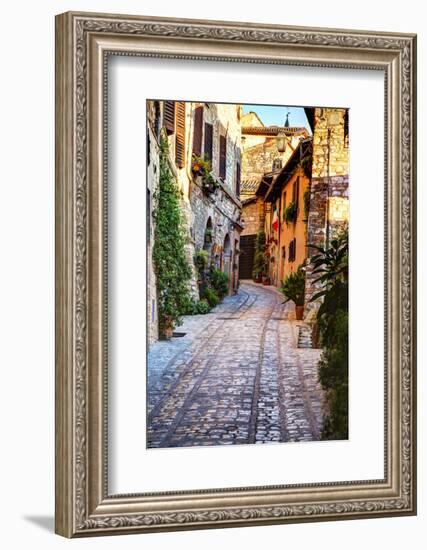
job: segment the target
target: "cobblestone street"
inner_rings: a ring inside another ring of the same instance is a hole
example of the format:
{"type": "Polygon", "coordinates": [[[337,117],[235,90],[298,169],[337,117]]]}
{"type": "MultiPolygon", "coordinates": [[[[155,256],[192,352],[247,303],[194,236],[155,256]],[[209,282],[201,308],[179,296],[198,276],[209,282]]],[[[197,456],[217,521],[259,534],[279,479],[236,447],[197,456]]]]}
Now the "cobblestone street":
{"type": "Polygon", "coordinates": [[[317,381],[317,365],[321,350],[297,348],[299,326],[304,323],[294,320],[293,302],[283,305],[283,297],[274,289],[244,281],[236,295],[228,297],[209,314],[184,317],[184,324],[175,330],[186,335],[153,344],[148,357],[147,412],[147,446],[151,448],[298,441],[311,441],[319,439],[322,419],[322,391],[317,381]]]}

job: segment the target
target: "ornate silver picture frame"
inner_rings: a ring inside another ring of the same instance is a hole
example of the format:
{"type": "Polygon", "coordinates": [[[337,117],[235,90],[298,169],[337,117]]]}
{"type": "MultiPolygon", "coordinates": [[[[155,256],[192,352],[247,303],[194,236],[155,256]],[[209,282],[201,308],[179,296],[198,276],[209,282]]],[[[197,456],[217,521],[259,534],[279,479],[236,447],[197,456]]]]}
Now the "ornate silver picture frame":
{"type": "Polygon", "coordinates": [[[56,511],[56,533],[69,537],[300,522],[407,515],[416,514],[416,216],[416,140],[416,36],[408,34],[275,26],[230,22],[187,20],[69,12],[56,17],[56,511]],[[376,70],[384,72],[385,176],[385,272],[386,282],[384,386],[385,390],[384,479],[300,484],[118,495],[108,493],[107,306],[106,187],[107,169],[107,63],[109,56],[134,56],[235,62],[272,64],[376,70]]]}

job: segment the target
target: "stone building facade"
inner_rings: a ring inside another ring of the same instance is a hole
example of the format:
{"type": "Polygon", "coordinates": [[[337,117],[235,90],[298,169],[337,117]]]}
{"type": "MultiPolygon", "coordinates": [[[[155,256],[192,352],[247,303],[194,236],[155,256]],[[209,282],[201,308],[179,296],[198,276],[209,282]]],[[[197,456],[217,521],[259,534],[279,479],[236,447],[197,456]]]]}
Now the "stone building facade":
{"type": "Polygon", "coordinates": [[[264,189],[280,171],[292,154],[301,139],[308,136],[307,129],[301,127],[277,126],[270,126],[266,127],[256,113],[250,112],[243,116],[241,121],[242,129],[242,181],[240,195],[242,202],[242,218],[245,225],[241,235],[242,251],[242,257],[240,274],[242,279],[250,277],[252,270],[250,266],[254,256],[255,239],[258,232],[264,228],[266,215],[266,206],[264,200],[264,189]]]}
{"type": "Polygon", "coordinates": [[[205,188],[201,177],[193,176],[190,194],[191,216],[191,236],[195,252],[203,249],[209,251],[211,265],[223,270],[228,276],[230,293],[237,290],[238,282],[239,243],[241,229],[241,211],[242,207],[240,199],[241,161],[241,136],[240,127],[241,107],[233,104],[204,104],[195,104],[197,112],[192,129],[192,158],[201,157],[211,162],[211,176],[215,179],[216,187],[212,193],[205,188]]]}
{"type": "Polygon", "coordinates": [[[349,177],[348,172],[349,165],[348,110],[332,108],[314,108],[305,110],[313,133],[311,137],[300,138],[299,143],[278,173],[273,173],[271,180],[265,175],[268,185],[260,186],[257,192],[265,203],[264,229],[266,236],[266,255],[268,259],[268,273],[271,284],[279,287],[284,277],[304,265],[306,277],[304,317],[306,321],[314,320],[319,304],[311,301],[312,296],[320,289],[320,283],[316,283],[317,275],[313,275],[309,257],[318,252],[308,246],[312,244],[326,248],[335,234],[348,224],[349,205],[348,198],[349,177]],[[294,219],[286,221],[286,209],[291,202],[295,204],[294,219]]]}
{"type": "Polygon", "coordinates": [[[199,299],[198,273],[194,261],[196,253],[201,249],[209,252],[209,264],[223,270],[229,277],[229,293],[234,292],[238,286],[239,243],[241,229],[240,175],[241,157],[241,136],[240,127],[241,107],[237,105],[149,100],[147,104],[147,309],[148,343],[158,340],[158,317],[156,279],[152,258],[154,231],[153,221],[154,195],[159,182],[159,145],[162,134],[167,138],[169,149],[169,167],[177,183],[180,194],[186,237],[185,251],[192,275],[189,285],[193,299],[199,299]],[[195,158],[202,158],[208,161],[214,188],[207,189],[203,182],[203,178],[193,170],[195,158]]]}
{"type": "Polygon", "coordinates": [[[279,288],[283,280],[286,276],[295,271],[306,261],[307,254],[308,195],[310,191],[310,169],[312,146],[312,139],[310,137],[301,140],[289,159],[280,172],[274,179],[273,183],[264,198],[268,211],[265,222],[265,227],[268,261],[268,274],[271,284],[279,288]]]}
{"type": "MultiPolygon", "coordinates": [[[[348,224],[349,214],[349,143],[348,120],[349,114],[347,109],[329,108],[314,108],[308,113],[308,117],[311,122],[313,131],[313,153],[310,204],[307,239],[310,244],[327,247],[337,230],[348,224]]],[[[314,282],[317,276],[312,274],[312,269],[309,263],[306,270],[306,285],[305,316],[307,320],[312,319],[318,307],[317,303],[310,302],[311,298],[319,289],[319,284],[314,282]]],[[[314,250],[309,250],[309,254],[315,254],[314,250]]]]}

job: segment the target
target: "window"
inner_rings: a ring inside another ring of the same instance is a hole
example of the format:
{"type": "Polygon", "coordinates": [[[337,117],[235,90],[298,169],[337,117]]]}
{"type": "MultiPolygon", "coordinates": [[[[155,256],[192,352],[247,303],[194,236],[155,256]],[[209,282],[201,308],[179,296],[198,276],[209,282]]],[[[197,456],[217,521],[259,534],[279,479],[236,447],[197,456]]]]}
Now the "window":
{"type": "Polygon", "coordinates": [[[296,180],[293,185],[292,200],[294,203],[296,207],[296,209],[298,209],[299,203],[299,186],[300,180],[299,175],[296,179],[296,180]]]}
{"type": "Polygon", "coordinates": [[[203,122],[203,106],[199,106],[195,108],[194,117],[194,122],[193,143],[193,147],[192,149],[193,155],[200,157],[202,153],[202,144],[203,122]]]}
{"type": "Polygon", "coordinates": [[[146,147],[147,165],[149,166],[151,162],[151,146],[150,133],[148,129],[147,128],[146,137],[146,147]]]}
{"type": "Polygon", "coordinates": [[[222,135],[220,135],[219,160],[219,177],[223,180],[227,179],[226,178],[226,156],[227,150],[226,152],[227,145],[226,140],[226,136],[222,135]]]}
{"type": "Polygon", "coordinates": [[[147,189],[146,202],[147,200],[146,209],[147,214],[146,217],[146,239],[148,244],[150,244],[151,236],[151,194],[149,189],[147,189]]]}
{"type": "Polygon", "coordinates": [[[289,244],[289,250],[288,261],[290,262],[294,262],[296,257],[296,239],[294,238],[289,244]]]}
{"type": "Polygon", "coordinates": [[[175,161],[178,168],[183,168],[185,164],[185,102],[176,102],[176,133],[175,156],[175,161]]]}
{"type": "Polygon", "coordinates": [[[163,117],[163,121],[166,132],[169,135],[175,132],[175,101],[164,101],[163,117]]]}
{"type": "Polygon", "coordinates": [[[160,119],[161,121],[160,106],[160,102],[155,100],[154,105],[154,126],[153,130],[155,135],[158,141],[160,138],[160,134],[161,124],[160,119]]]}
{"type": "Polygon", "coordinates": [[[277,158],[273,160],[273,162],[272,171],[275,172],[281,170],[282,166],[282,160],[281,158],[277,158]]]}
{"type": "Polygon", "coordinates": [[[346,109],[344,115],[344,138],[346,141],[347,143],[349,131],[349,111],[350,110],[346,109]]]}
{"type": "Polygon", "coordinates": [[[204,155],[206,160],[212,161],[213,153],[213,125],[208,123],[204,123],[204,155]]]}

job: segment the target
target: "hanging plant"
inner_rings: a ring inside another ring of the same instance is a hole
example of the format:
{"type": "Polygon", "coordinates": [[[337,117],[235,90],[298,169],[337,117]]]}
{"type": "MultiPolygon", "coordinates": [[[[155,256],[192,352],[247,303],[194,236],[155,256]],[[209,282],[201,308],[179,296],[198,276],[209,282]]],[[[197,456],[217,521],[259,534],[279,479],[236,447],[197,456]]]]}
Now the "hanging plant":
{"type": "Polygon", "coordinates": [[[289,203],[289,205],[285,208],[284,215],[284,220],[287,224],[291,223],[295,223],[297,218],[297,208],[296,203],[293,201],[289,203]]]}

